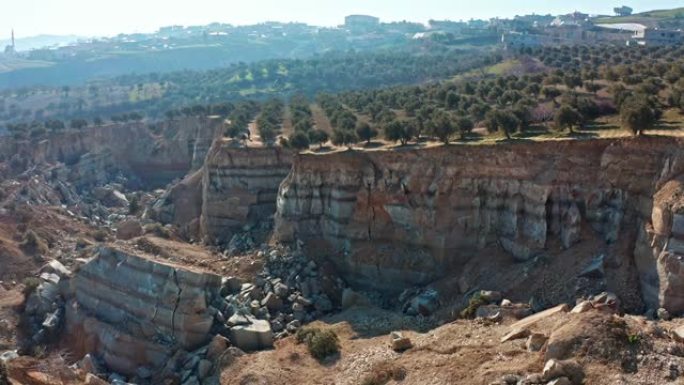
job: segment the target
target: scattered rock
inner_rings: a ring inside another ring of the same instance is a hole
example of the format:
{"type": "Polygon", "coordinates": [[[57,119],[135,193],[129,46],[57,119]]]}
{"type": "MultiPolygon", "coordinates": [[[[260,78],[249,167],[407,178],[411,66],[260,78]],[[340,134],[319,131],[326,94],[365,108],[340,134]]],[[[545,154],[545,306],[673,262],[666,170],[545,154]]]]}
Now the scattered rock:
{"type": "Polygon", "coordinates": [[[602,311],[612,313],[617,313],[619,310],[620,302],[618,296],[612,293],[604,292],[595,296],[591,299],[591,303],[593,307],[602,311]]]}
{"type": "Polygon", "coordinates": [[[390,336],[391,342],[391,347],[394,351],[398,352],[402,352],[409,349],[413,346],[411,340],[407,337],[403,336],[403,334],[399,332],[392,332],[390,336]]]}
{"type": "Polygon", "coordinates": [[[404,304],[403,309],[404,312],[409,315],[419,315],[428,316],[434,313],[439,307],[439,295],[437,291],[433,289],[428,289],[421,292],[404,304]]]}
{"type": "Polygon", "coordinates": [[[673,339],[677,340],[676,341],[684,343],[684,325],[673,329],[671,334],[673,339]]]}
{"type": "Polygon", "coordinates": [[[667,321],[671,319],[671,315],[670,314],[667,310],[663,308],[659,308],[657,311],[657,315],[658,319],[665,321],[667,321]]]}

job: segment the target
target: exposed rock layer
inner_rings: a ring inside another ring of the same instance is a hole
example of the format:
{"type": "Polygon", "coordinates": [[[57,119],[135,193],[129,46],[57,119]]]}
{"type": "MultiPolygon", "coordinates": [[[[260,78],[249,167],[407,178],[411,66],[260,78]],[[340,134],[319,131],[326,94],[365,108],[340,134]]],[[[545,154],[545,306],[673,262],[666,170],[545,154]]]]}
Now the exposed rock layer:
{"type": "Polygon", "coordinates": [[[17,140],[7,137],[0,139],[0,160],[9,160],[19,173],[37,164],[49,164],[62,163],[68,166],[59,172],[69,177],[69,181],[79,186],[98,185],[107,174],[117,171],[132,174],[149,186],[160,186],[186,174],[191,169],[200,167],[215,136],[221,133],[222,122],[219,118],[197,117],[185,117],[157,123],[157,128],[153,129],[143,122],[118,123],[92,127],[79,131],[50,134],[47,139],[38,142],[25,140],[17,140]]]}
{"type": "Polygon", "coordinates": [[[228,242],[235,233],[240,231],[246,226],[251,227],[268,222],[276,210],[276,198],[279,186],[291,169],[292,156],[291,152],[278,147],[256,148],[235,147],[230,141],[217,140],[207,156],[203,171],[202,188],[201,231],[205,239],[210,242],[228,242]]]}
{"type": "MultiPolygon", "coordinates": [[[[283,241],[303,240],[322,241],[338,252],[333,259],[353,283],[389,289],[428,282],[458,268],[468,259],[478,257],[478,250],[495,243],[522,261],[544,252],[549,242],[558,241],[567,249],[580,240],[580,233],[586,229],[597,232],[609,243],[632,237],[652,225],[654,192],[684,172],[684,153],[681,141],[670,138],[641,138],[635,139],[503,144],[488,146],[454,146],[392,151],[347,152],[324,155],[297,155],[291,172],[282,184],[278,196],[276,223],[276,238],[283,241]]],[[[667,304],[672,295],[652,288],[663,282],[663,273],[656,274],[660,252],[637,252],[645,299],[650,305],[667,304]]],[[[677,282],[684,282],[684,271],[668,269],[677,282]]],[[[642,234],[636,249],[650,244],[649,236],[642,234]]],[[[684,311],[682,303],[673,306],[673,311],[684,311]]],[[[667,221],[662,225],[669,229],[672,223],[667,221]]]]}
{"type": "Polygon", "coordinates": [[[220,289],[221,277],[212,274],[191,271],[133,255],[113,248],[101,247],[94,258],[81,267],[71,282],[69,300],[67,304],[67,335],[80,337],[73,340],[81,346],[74,346],[81,354],[93,353],[101,357],[109,369],[127,375],[135,375],[138,367],[146,367],[153,370],[162,369],[177,348],[192,350],[209,342],[212,336],[210,332],[214,318],[209,305],[220,289]]]}

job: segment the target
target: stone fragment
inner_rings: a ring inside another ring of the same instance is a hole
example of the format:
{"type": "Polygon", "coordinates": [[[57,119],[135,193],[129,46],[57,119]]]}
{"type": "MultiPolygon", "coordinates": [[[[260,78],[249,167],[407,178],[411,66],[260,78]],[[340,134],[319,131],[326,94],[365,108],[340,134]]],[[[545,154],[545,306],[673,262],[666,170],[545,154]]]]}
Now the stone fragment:
{"type": "Polygon", "coordinates": [[[394,351],[398,352],[402,352],[409,349],[413,346],[412,342],[409,338],[404,336],[401,332],[392,332],[390,336],[391,347],[394,351]]]}
{"type": "Polygon", "coordinates": [[[288,296],[289,290],[290,290],[288,286],[282,283],[279,283],[274,286],[274,290],[275,294],[279,296],[281,298],[285,298],[288,296]]]}
{"type": "Polygon", "coordinates": [[[683,326],[675,327],[677,328],[673,329],[671,334],[673,339],[679,342],[680,342],[684,343],[684,324],[683,326]]]}
{"type": "Polygon", "coordinates": [[[69,278],[73,273],[67,268],[58,260],[51,260],[45,265],[40,269],[40,273],[49,273],[58,275],[62,279],[69,278]]]}
{"type": "Polygon", "coordinates": [[[573,385],[571,381],[566,377],[561,377],[556,379],[555,379],[547,383],[547,385],[573,385]]]}
{"type": "Polygon", "coordinates": [[[562,304],[557,306],[529,316],[511,325],[511,330],[527,328],[536,323],[552,316],[559,313],[568,312],[569,308],[567,304],[562,304]]]}
{"type": "Polygon", "coordinates": [[[280,309],[283,305],[283,301],[274,293],[273,292],[269,292],[266,296],[261,302],[261,306],[265,306],[268,310],[272,311],[276,311],[280,309]]]}
{"type": "Polygon", "coordinates": [[[91,373],[87,373],[85,377],[84,384],[87,385],[110,385],[110,383],[109,382],[102,379],[91,373]]]}
{"type": "Polygon", "coordinates": [[[501,343],[502,343],[513,340],[520,339],[528,337],[531,333],[528,329],[514,329],[507,334],[501,338],[501,343]]]}
{"type": "Polygon", "coordinates": [[[581,277],[592,278],[599,279],[605,277],[604,263],[604,259],[605,259],[604,255],[599,255],[591,261],[589,265],[578,275],[581,277]]]}
{"type": "Polygon", "coordinates": [[[591,299],[591,303],[593,307],[599,310],[610,313],[617,313],[619,309],[620,303],[619,298],[614,293],[604,292],[595,296],[591,299]]]}
{"type": "Polygon", "coordinates": [[[576,314],[583,313],[592,309],[593,309],[593,306],[590,301],[582,301],[573,308],[570,312],[571,313],[576,314]]]}
{"type": "Polygon", "coordinates": [[[659,308],[657,311],[657,315],[658,319],[665,321],[667,321],[671,319],[671,315],[670,314],[667,310],[663,308],[659,308]]]}

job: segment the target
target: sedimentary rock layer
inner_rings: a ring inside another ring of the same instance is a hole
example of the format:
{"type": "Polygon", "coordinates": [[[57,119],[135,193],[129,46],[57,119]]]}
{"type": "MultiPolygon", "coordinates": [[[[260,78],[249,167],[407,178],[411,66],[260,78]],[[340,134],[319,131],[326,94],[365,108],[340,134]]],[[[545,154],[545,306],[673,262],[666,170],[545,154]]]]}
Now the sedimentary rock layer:
{"type": "Polygon", "coordinates": [[[27,168],[36,164],[61,162],[67,165],[65,173],[69,173],[74,183],[81,185],[97,184],[102,175],[111,171],[120,171],[134,175],[147,185],[154,186],[161,186],[176,178],[181,177],[189,171],[200,167],[215,136],[221,134],[222,120],[218,118],[198,117],[185,117],[156,123],[156,128],[149,127],[147,123],[139,122],[118,123],[86,128],[84,131],[55,133],[40,141],[18,140],[9,137],[0,139],[0,160],[11,160],[18,168],[17,172],[22,172],[27,168]]]}
{"type": "Polygon", "coordinates": [[[254,148],[236,147],[227,141],[217,140],[206,159],[203,172],[202,189],[201,231],[205,239],[210,242],[228,242],[234,234],[242,230],[245,226],[252,227],[269,221],[276,209],[276,198],[279,186],[291,170],[292,153],[281,148],[254,148]]]}
{"type": "MultiPolygon", "coordinates": [[[[448,146],[390,151],[344,152],[325,155],[305,154],[296,157],[291,172],[282,184],[278,196],[275,235],[281,241],[306,240],[323,241],[336,252],[334,260],[352,282],[386,288],[425,283],[455,269],[470,258],[480,257],[477,252],[486,246],[497,244],[522,261],[541,253],[550,242],[557,241],[567,248],[576,243],[585,229],[598,232],[608,244],[637,233],[651,223],[654,195],[657,190],[684,172],[682,141],[670,138],[639,138],[635,139],[518,143],[475,146],[448,146]]],[[[647,272],[656,270],[658,256],[647,252],[640,266],[643,284],[647,289],[661,280],[649,277],[647,272]]],[[[648,295],[647,303],[659,303],[657,296],[648,295]]],[[[643,235],[639,241],[646,245],[649,240],[643,235]]]]}
{"type": "Polygon", "coordinates": [[[210,332],[214,318],[208,305],[218,293],[221,283],[220,277],[212,274],[192,271],[136,256],[113,248],[101,247],[94,258],[80,268],[76,275],[71,279],[69,300],[67,304],[67,335],[77,336],[72,343],[81,354],[93,353],[101,357],[109,369],[127,375],[135,375],[138,368],[143,367],[154,370],[162,369],[172,353],[179,348],[191,350],[207,343],[212,336],[210,332]]]}

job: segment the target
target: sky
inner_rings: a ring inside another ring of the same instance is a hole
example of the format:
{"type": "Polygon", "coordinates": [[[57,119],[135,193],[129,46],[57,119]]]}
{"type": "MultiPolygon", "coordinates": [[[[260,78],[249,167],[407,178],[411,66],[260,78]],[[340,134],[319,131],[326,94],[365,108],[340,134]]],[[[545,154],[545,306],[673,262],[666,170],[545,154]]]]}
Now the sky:
{"type": "MultiPolygon", "coordinates": [[[[217,22],[240,25],[257,23],[265,21],[296,21],[325,26],[333,26],[341,24],[345,15],[358,13],[378,16],[384,21],[395,21],[406,20],[422,22],[433,19],[467,20],[471,18],[509,17],[519,14],[553,14],[568,13],[576,10],[594,14],[611,14],[613,7],[623,4],[604,0],[412,0],[178,0],[2,0],[3,4],[0,14],[0,38],[5,38],[3,30],[8,36],[13,28],[17,37],[27,37],[42,34],[93,36],[112,36],[119,33],[152,32],[165,25],[200,25],[217,22]]],[[[684,5],[683,0],[625,0],[625,4],[634,8],[636,12],[657,9],[672,8],[684,5]]]]}

